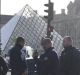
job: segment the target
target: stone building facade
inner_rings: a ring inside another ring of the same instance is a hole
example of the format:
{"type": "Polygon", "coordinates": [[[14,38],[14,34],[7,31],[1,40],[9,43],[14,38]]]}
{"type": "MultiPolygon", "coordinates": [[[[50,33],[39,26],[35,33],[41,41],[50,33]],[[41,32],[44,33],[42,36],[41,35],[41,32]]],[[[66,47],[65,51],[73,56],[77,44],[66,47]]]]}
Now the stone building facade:
{"type": "Polygon", "coordinates": [[[64,9],[63,8],[61,14],[57,14],[54,16],[54,20],[52,21],[51,25],[54,26],[55,29],[62,37],[67,36],[71,36],[73,40],[73,45],[77,47],[78,48],[80,48],[80,0],[75,0],[74,2],[70,2],[68,6],[67,7],[68,11],[67,14],[66,14],[64,9]]]}
{"type": "Polygon", "coordinates": [[[1,12],[0,15],[0,50],[1,48],[1,44],[2,46],[1,39],[1,28],[14,16],[12,15],[1,15],[1,12]]]}
{"type": "Polygon", "coordinates": [[[13,16],[14,15],[0,15],[0,28],[4,26],[13,16]]]}

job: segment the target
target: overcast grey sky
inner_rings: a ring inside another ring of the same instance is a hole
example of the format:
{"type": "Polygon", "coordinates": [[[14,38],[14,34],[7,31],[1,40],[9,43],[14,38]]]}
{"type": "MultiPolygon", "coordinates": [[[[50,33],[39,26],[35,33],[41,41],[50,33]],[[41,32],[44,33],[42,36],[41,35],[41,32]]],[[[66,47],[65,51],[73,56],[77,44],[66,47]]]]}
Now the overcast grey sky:
{"type": "MultiPolygon", "coordinates": [[[[27,4],[28,4],[35,10],[37,10],[40,15],[44,15],[45,13],[44,14],[44,9],[48,9],[45,7],[44,8],[44,4],[49,2],[47,1],[49,0],[2,0],[1,3],[1,14],[6,14],[10,15],[11,14],[12,15],[16,13],[20,10],[27,4]]],[[[61,8],[62,10],[63,8],[67,10],[68,9],[66,9],[68,4],[69,4],[70,1],[73,1],[74,3],[74,0],[50,0],[55,3],[54,8],[56,11],[56,13],[60,13],[61,12],[61,8]]]]}

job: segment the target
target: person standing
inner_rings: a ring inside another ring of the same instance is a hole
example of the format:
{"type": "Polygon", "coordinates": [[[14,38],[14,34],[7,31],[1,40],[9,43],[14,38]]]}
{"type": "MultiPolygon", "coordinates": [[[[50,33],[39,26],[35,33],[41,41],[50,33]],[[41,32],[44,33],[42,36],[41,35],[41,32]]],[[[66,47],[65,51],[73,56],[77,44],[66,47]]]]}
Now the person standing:
{"type": "Polygon", "coordinates": [[[72,46],[72,40],[70,36],[65,36],[67,37],[64,37],[63,41],[63,45],[64,49],[61,55],[60,60],[60,71],[61,75],[80,75],[80,52],[79,52],[77,48],[76,50],[76,48],[72,46]]]}
{"type": "Polygon", "coordinates": [[[28,71],[28,75],[39,75],[39,62],[38,53],[36,49],[33,53],[32,57],[34,58],[32,59],[28,59],[27,61],[28,71]]]}
{"type": "Polygon", "coordinates": [[[15,46],[11,49],[9,55],[10,53],[10,63],[11,71],[11,75],[23,75],[24,74],[27,67],[26,66],[26,62],[24,56],[25,58],[23,51],[22,50],[24,46],[25,42],[25,41],[22,37],[18,37],[16,41],[15,46]]]}
{"type": "Polygon", "coordinates": [[[52,48],[52,44],[50,39],[48,38],[44,38],[41,43],[42,46],[45,51],[45,53],[40,56],[40,70],[39,71],[40,75],[58,75],[58,70],[59,62],[58,57],[55,51],[53,50],[55,50],[53,46],[52,48]]]}
{"type": "Polygon", "coordinates": [[[8,70],[7,64],[6,63],[2,57],[0,55],[0,75],[6,75],[8,70]]]}

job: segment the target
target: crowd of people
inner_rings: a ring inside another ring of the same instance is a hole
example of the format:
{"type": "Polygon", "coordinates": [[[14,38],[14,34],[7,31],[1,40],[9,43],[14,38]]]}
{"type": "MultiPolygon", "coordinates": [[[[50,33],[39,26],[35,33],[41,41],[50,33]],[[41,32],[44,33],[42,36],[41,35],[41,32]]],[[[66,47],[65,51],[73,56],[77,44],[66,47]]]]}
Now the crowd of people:
{"type": "MultiPolygon", "coordinates": [[[[70,36],[66,36],[65,38],[64,36],[63,42],[63,46],[64,48],[62,52],[60,57],[58,57],[57,52],[56,54],[55,49],[52,44],[51,39],[47,38],[44,38],[41,42],[41,46],[43,47],[44,51],[44,53],[43,54],[39,56],[38,51],[36,50],[34,51],[32,56],[33,58],[34,59],[30,59],[26,60],[25,57],[25,51],[22,51],[22,50],[24,46],[25,42],[24,38],[20,37],[18,37],[14,46],[10,51],[9,53],[10,59],[10,63],[9,61],[11,71],[11,75],[80,75],[80,53],[79,49],[78,49],[74,47],[73,47],[72,43],[73,44],[72,38],[70,36]]],[[[8,68],[3,58],[0,55],[0,75],[6,75],[8,70],[8,68]]]]}

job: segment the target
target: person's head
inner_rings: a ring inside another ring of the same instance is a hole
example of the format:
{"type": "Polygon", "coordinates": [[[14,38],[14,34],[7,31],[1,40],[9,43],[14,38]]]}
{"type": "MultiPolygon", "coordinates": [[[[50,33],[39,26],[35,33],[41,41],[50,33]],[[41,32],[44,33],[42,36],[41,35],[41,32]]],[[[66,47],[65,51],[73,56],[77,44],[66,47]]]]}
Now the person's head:
{"type": "Polygon", "coordinates": [[[16,45],[19,45],[23,47],[25,43],[25,42],[24,38],[20,37],[18,37],[16,41],[16,45]]]}
{"type": "Polygon", "coordinates": [[[63,43],[63,47],[65,48],[71,46],[72,46],[72,38],[70,36],[66,36],[65,38],[64,36],[63,43]]]}
{"type": "Polygon", "coordinates": [[[44,38],[41,42],[41,44],[44,50],[45,49],[46,50],[47,49],[51,47],[52,47],[51,39],[47,38],[44,38]]]}
{"type": "Polygon", "coordinates": [[[36,49],[33,53],[32,58],[33,56],[33,60],[34,59],[38,58],[38,53],[36,49]]]}

